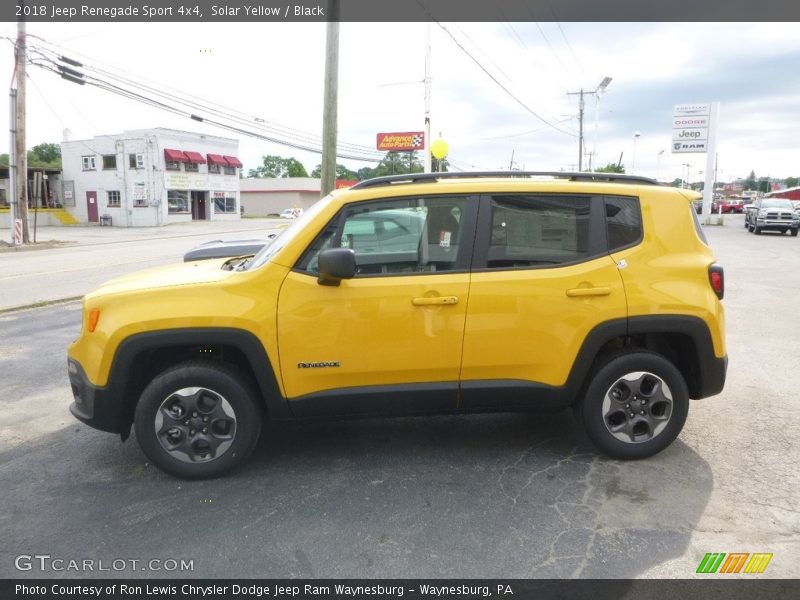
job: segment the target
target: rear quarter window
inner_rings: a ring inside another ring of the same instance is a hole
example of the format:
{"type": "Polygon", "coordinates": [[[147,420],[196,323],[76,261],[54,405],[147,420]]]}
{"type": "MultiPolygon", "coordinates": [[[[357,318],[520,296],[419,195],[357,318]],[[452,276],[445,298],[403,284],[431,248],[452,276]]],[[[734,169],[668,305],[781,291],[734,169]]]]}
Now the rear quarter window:
{"type": "Polygon", "coordinates": [[[643,234],[641,212],[638,198],[632,197],[605,197],[605,204],[607,238],[609,252],[615,251],[638,244],[642,240],[643,234]]]}

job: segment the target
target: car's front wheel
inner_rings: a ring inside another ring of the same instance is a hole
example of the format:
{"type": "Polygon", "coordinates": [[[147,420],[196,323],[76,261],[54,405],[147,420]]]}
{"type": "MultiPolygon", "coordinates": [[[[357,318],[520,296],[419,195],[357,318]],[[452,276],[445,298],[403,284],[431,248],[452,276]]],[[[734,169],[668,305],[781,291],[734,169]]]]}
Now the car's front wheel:
{"type": "Polygon", "coordinates": [[[171,368],[154,378],[143,392],[136,408],[134,424],[137,438],[144,453],[156,466],[173,475],[193,479],[217,477],[241,465],[254,449],[260,433],[262,414],[256,402],[256,394],[247,380],[234,369],[225,365],[196,361],[192,361],[171,368]]]}
{"type": "Polygon", "coordinates": [[[646,351],[638,351],[618,355],[611,358],[594,371],[584,397],[577,406],[577,414],[591,440],[598,448],[611,457],[621,459],[640,459],[654,455],[669,446],[676,438],[683,427],[688,413],[689,395],[684,378],[675,366],[661,355],[646,351]]]}

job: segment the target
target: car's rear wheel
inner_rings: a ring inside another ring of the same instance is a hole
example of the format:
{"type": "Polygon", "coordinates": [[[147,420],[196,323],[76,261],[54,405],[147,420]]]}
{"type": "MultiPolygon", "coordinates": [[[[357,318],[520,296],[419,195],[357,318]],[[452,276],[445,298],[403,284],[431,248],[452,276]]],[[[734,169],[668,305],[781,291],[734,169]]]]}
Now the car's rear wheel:
{"type": "Polygon", "coordinates": [[[181,364],[158,375],[144,390],[137,405],[134,424],[138,441],[144,453],[156,466],[173,475],[193,479],[218,477],[241,465],[254,449],[261,430],[261,415],[252,386],[233,368],[223,365],[194,361],[181,364]]]}
{"type": "Polygon", "coordinates": [[[683,427],[688,413],[689,395],[684,378],[675,366],[661,355],[646,351],[638,351],[613,356],[593,372],[584,396],[577,407],[577,414],[592,442],[607,455],[620,459],[640,459],[654,455],[670,445],[676,438],[683,427]]]}

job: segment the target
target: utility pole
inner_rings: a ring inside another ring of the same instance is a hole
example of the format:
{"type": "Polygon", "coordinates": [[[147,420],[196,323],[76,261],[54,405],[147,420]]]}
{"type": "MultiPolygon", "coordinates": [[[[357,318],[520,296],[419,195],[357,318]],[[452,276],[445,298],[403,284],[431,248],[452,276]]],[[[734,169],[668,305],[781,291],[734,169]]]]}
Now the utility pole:
{"type": "Polygon", "coordinates": [[[425,108],[424,123],[425,148],[424,173],[432,173],[432,161],[430,131],[431,86],[431,77],[430,73],[431,61],[431,32],[430,21],[426,26],[426,49],[425,62],[424,95],[425,108]]]}
{"type": "MultiPolygon", "coordinates": [[[[26,123],[25,104],[26,62],[26,40],[25,21],[21,19],[18,23],[18,33],[16,45],[16,141],[15,147],[16,159],[16,187],[15,194],[17,205],[16,219],[22,219],[22,244],[30,244],[28,225],[27,182],[27,157],[25,147],[25,127],[26,123]]],[[[13,230],[14,223],[11,224],[13,230]]]]}
{"type": "Polygon", "coordinates": [[[568,92],[568,95],[579,95],[579,138],[578,161],[578,171],[582,172],[583,144],[583,132],[584,106],[584,91],[582,87],[579,92],[568,92]]]}
{"type": "Polygon", "coordinates": [[[337,147],[338,95],[339,11],[339,0],[331,0],[329,7],[329,20],[327,25],[324,96],[323,123],[323,140],[321,174],[321,197],[327,195],[335,188],[337,147]]]}
{"type": "MultiPolygon", "coordinates": [[[[584,95],[586,93],[599,97],[599,94],[603,93],[611,81],[612,77],[604,77],[596,89],[590,92],[584,92],[582,87],[579,92],[568,92],[567,95],[579,95],[579,143],[578,166],[578,172],[582,171],[583,157],[583,145],[584,141],[583,126],[585,106],[584,95]]],[[[596,144],[596,132],[595,134],[595,146],[596,144]]],[[[595,120],[597,123],[597,114],[595,120]]]]}

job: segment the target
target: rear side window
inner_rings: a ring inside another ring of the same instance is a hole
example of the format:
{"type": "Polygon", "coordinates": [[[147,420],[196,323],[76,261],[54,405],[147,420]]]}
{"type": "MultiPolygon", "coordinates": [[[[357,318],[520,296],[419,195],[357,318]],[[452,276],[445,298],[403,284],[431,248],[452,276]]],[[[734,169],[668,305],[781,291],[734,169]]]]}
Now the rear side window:
{"type": "Polygon", "coordinates": [[[641,215],[638,198],[630,197],[605,197],[606,224],[609,253],[639,243],[643,236],[641,215]]]}
{"type": "Polygon", "coordinates": [[[491,233],[488,250],[487,268],[514,268],[535,267],[577,262],[586,259],[589,255],[590,201],[588,197],[538,196],[496,196],[491,199],[491,233]]]}

